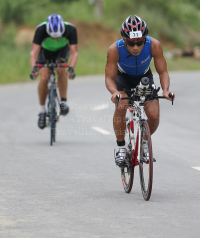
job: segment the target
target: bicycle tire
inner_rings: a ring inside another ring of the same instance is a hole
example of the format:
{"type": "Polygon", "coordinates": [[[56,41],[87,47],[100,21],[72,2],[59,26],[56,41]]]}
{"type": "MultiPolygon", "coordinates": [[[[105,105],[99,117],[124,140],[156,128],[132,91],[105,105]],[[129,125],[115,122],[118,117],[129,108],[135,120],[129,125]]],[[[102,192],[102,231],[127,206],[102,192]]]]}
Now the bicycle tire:
{"type": "Polygon", "coordinates": [[[141,136],[140,141],[140,151],[139,168],[140,182],[142,193],[144,200],[148,201],[150,198],[152,190],[153,178],[153,159],[152,144],[150,130],[147,121],[143,121],[140,127],[141,136]],[[143,147],[143,141],[144,139],[147,140],[148,144],[147,149],[148,147],[148,155],[149,153],[148,159],[147,161],[143,160],[143,152],[144,154],[143,147]]]}
{"type": "Polygon", "coordinates": [[[49,91],[50,95],[49,94],[50,99],[49,97],[50,102],[49,107],[50,105],[50,145],[53,145],[53,142],[55,142],[55,131],[56,133],[55,129],[56,131],[55,122],[55,115],[56,117],[55,110],[55,96],[54,87],[53,84],[50,88],[50,93],[49,91]]]}
{"type": "Polygon", "coordinates": [[[55,88],[54,91],[54,107],[55,111],[54,109],[55,116],[54,119],[55,117],[54,122],[54,137],[53,138],[55,143],[56,141],[56,124],[57,120],[56,116],[57,118],[56,105],[56,101],[57,93],[55,88]]]}
{"type": "Polygon", "coordinates": [[[130,193],[132,189],[134,177],[134,166],[130,164],[130,160],[132,156],[132,147],[130,131],[130,124],[129,122],[126,126],[126,133],[125,138],[127,149],[128,162],[128,166],[126,167],[121,168],[121,174],[122,182],[124,190],[126,193],[130,193]]]}

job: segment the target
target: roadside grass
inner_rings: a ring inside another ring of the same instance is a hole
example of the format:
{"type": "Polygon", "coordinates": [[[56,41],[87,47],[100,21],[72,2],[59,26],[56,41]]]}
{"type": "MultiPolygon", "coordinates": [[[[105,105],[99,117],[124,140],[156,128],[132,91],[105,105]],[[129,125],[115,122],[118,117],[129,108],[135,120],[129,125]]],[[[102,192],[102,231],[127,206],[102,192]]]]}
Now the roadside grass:
{"type": "Polygon", "coordinates": [[[200,60],[195,59],[190,57],[181,57],[183,58],[173,59],[167,59],[168,71],[185,71],[200,70],[200,60]]]}
{"type": "MultiPolygon", "coordinates": [[[[31,70],[30,65],[30,54],[31,46],[21,47],[16,47],[12,46],[8,47],[0,47],[0,56],[1,54],[0,63],[0,84],[30,81],[29,75],[31,70]]],[[[87,49],[79,49],[79,56],[77,64],[75,71],[77,76],[84,75],[90,75],[101,74],[103,75],[105,71],[106,59],[107,48],[101,49],[97,49],[94,45],[87,49]]],[[[200,70],[200,61],[189,57],[173,59],[167,59],[168,71],[200,70]]],[[[156,72],[152,61],[151,66],[152,72],[156,72]]]]}
{"type": "Polygon", "coordinates": [[[90,48],[86,49],[80,49],[79,52],[79,56],[77,65],[76,69],[77,75],[86,75],[91,74],[89,75],[96,74],[104,74],[105,69],[107,52],[107,48],[101,49],[96,49],[95,46],[91,46],[90,48]]]}
{"type": "MultiPolygon", "coordinates": [[[[181,57],[183,58],[178,58],[166,59],[167,65],[167,69],[169,72],[172,71],[193,71],[200,70],[200,60],[195,59],[190,57],[181,57]]],[[[151,71],[156,72],[153,61],[152,59],[150,67],[151,67],[151,71]]]]}
{"type": "MultiPolygon", "coordinates": [[[[0,55],[2,56],[0,59],[0,84],[1,84],[30,81],[29,75],[31,70],[30,63],[30,52],[31,48],[30,46],[22,47],[4,47],[0,47],[0,55]]],[[[101,49],[101,51],[92,46],[88,49],[79,49],[79,56],[77,64],[75,71],[77,76],[81,75],[104,74],[104,72],[106,61],[106,55],[107,49],[101,49]]]]}
{"type": "Polygon", "coordinates": [[[8,47],[4,46],[6,47],[0,47],[0,56],[1,54],[0,63],[0,82],[1,84],[18,82],[23,81],[27,81],[29,77],[27,77],[30,73],[30,51],[29,47],[18,48],[14,47],[8,47]]]}

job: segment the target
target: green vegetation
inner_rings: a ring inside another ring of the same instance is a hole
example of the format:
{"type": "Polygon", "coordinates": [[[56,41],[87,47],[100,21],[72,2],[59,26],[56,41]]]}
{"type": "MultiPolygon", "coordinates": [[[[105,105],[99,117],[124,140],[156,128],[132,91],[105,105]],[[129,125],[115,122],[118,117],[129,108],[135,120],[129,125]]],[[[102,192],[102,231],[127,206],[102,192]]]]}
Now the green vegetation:
{"type": "MultiPolygon", "coordinates": [[[[123,21],[130,15],[136,14],[141,17],[147,22],[149,29],[149,34],[159,40],[161,39],[173,43],[175,47],[183,48],[186,46],[191,46],[200,45],[200,0],[147,0],[104,0],[103,16],[100,20],[95,17],[95,8],[94,4],[89,4],[88,0],[6,0],[0,0],[0,52],[1,56],[0,61],[0,70],[1,74],[0,83],[16,82],[29,80],[30,66],[29,59],[30,55],[31,45],[17,46],[15,40],[16,33],[21,25],[35,27],[46,19],[46,17],[53,13],[57,13],[63,16],[66,21],[75,20],[89,23],[98,22],[108,26],[118,32],[123,21]]],[[[103,74],[106,61],[106,52],[109,45],[105,44],[104,48],[98,49],[93,42],[89,48],[79,47],[79,57],[76,69],[77,75],[96,74],[103,74]]],[[[199,61],[189,58],[168,60],[168,70],[191,70],[200,69],[199,65],[199,61]]],[[[163,48],[168,50],[167,45],[163,48]]],[[[89,37],[85,40],[89,41],[89,37]]]]}
{"type": "Polygon", "coordinates": [[[131,0],[116,0],[114,1],[105,1],[105,18],[107,23],[114,28],[118,28],[119,24],[129,15],[137,15],[144,19],[147,23],[149,28],[149,32],[151,36],[160,39],[161,37],[173,42],[178,46],[183,48],[185,44],[198,44],[199,40],[190,36],[192,32],[200,31],[200,10],[195,7],[199,5],[200,8],[200,0],[193,1],[194,5],[190,0],[150,0],[142,0],[138,1],[134,0],[130,1],[131,0]],[[115,14],[112,13],[114,9],[115,14]]]}
{"type": "Polygon", "coordinates": [[[28,12],[29,1],[27,0],[19,0],[15,1],[9,0],[1,0],[0,8],[1,20],[3,24],[7,24],[8,23],[13,22],[17,24],[22,24],[24,21],[25,16],[28,12]]]}
{"type": "MultiPolygon", "coordinates": [[[[193,44],[199,44],[199,40],[191,36],[192,32],[196,32],[200,33],[200,0],[147,0],[104,0],[104,12],[101,22],[118,31],[121,24],[127,16],[136,14],[142,17],[148,24],[150,33],[153,37],[158,38],[163,37],[167,40],[173,41],[178,47],[184,47],[184,43],[193,44]]],[[[16,24],[22,24],[32,26],[34,27],[45,20],[47,16],[55,12],[63,16],[65,20],[72,19],[89,22],[97,21],[96,16],[95,18],[94,4],[89,4],[89,0],[14,0],[16,1],[8,0],[1,0],[0,7],[0,18],[3,23],[8,23],[13,22],[16,24]]]]}
{"type": "Polygon", "coordinates": [[[30,68],[29,57],[30,48],[28,47],[19,48],[7,47],[1,47],[0,50],[0,55],[4,57],[0,57],[0,70],[1,74],[0,79],[0,83],[10,83],[24,81],[29,81],[30,68]]]}

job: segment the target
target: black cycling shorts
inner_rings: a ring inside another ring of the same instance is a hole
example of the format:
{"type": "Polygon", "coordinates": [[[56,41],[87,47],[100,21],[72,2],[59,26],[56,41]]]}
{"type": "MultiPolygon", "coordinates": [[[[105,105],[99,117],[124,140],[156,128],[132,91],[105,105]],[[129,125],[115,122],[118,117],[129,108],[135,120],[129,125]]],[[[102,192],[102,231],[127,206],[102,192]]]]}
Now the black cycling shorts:
{"type": "Polygon", "coordinates": [[[60,59],[66,59],[67,62],[70,54],[70,50],[69,45],[67,45],[57,51],[54,52],[52,51],[47,50],[41,47],[41,48],[40,52],[38,56],[38,60],[39,62],[43,61],[47,61],[47,60],[55,62],[56,61],[60,59]]]}
{"type": "Polygon", "coordinates": [[[153,75],[150,68],[144,75],[136,77],[137,76],[133,76],[123,73],[122,73],[118,71],[118,73],[115,80],[118,91],[123,91],[124,88],[130,91],[131,89],[136,87],[140,82],[143,77],[148,77],[150,80],[150,85],[154,84],[153,77],[153,75]]]}

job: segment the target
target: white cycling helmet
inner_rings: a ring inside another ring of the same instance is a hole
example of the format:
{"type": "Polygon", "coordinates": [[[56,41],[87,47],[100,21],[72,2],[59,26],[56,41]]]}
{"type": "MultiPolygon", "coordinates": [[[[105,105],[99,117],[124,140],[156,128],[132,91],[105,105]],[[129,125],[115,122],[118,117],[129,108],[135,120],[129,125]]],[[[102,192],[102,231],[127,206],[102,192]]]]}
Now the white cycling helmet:
{"type": "Polygon", "coordinates": [[[49,35],[54,38],[61,37],[65,31],[64,21],[63,20],[61,16],[56,14],[53,14],[49,16],[46,20],[46,30],[49,35]]]}

